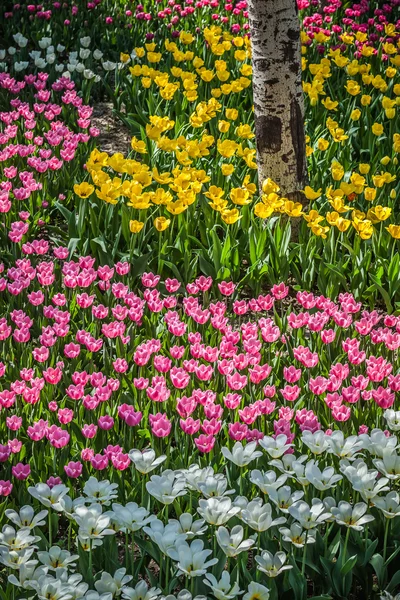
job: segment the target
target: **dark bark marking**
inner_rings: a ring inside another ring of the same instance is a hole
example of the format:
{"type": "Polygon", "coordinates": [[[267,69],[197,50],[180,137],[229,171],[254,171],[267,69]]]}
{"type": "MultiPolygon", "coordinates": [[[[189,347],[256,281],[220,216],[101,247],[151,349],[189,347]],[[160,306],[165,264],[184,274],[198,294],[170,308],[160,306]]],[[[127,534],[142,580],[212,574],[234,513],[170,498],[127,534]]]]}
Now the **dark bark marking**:
{"type": "Polygon", "coordinates": [[[256,67],[258,71],[262,72],[266,72],[269,68],[270,64],[270,61],[266,59],[255,59],[257,60],[253,60],[253,64],[255,68],[256,67]]]}
{"type": "Polygon", "coordinates": [[[261,155],[265,152],[272,153],[279,153],[282,147],[282,122],[280,118],[276,116],[268,115],[266,116],[260,116],[255,118],[255,127],[257,143],[257,148],[260,155],[261,155]]]}
{"type": "Polygon", "coordinates": [[[305,143],[305,137],[303,117],[300,105],[296,98],[292,98],[290,106],[290,128],[294,151],[295,151],[297,167],[297,178],[299,182],[305,181],[306,166],[305,143]]]}

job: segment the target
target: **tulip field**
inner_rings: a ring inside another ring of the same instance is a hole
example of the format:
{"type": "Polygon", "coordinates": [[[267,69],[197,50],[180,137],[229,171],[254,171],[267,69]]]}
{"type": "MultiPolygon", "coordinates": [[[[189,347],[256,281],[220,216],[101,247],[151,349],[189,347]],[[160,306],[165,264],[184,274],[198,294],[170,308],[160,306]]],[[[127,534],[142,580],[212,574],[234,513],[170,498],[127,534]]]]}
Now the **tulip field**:
{"type": "Polygon", "coordinates": [[[247,0],[86,0],[27,2],[0,2],[0,600],[400,600],[400,0],[298,0],[308,181],[298,198],[287,197],[272,175],[260,182],[253,96],[254,54],[247,0]]]}

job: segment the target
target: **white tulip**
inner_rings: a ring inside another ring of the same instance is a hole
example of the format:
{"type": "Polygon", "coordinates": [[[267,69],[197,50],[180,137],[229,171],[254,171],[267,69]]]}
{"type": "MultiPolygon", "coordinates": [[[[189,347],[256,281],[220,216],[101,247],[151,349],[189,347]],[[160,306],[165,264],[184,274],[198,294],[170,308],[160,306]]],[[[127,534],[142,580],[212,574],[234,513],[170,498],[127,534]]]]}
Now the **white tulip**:
{"type": "Polygon", "coordinates": [[[203,481],[199,481],[197,485],[198,489],[205,498],[214,497],[220,497],[233,494],[235,490],[227,490],[228,482],[225,476],[221,473],[216,473],[210,476],[209,476],[203,481]]]}
{"type": "Polygon", "coordinates": [[[91,42],[91,38],[88,36],[80,38],[80,45],[84,48],[88,48],[91,42]]]}
{"type": "Polygon", "coordinates": [[[88,507],[82,505],[77,507],[73,516],[79,527],[78,533],[81,539],[92,540],[101,540],[106,535],[112,535],[116,532],[109,527],[110,523],[110,518],[109,513],[102,513],[102,506],[99,504],[93,504],[88,507]]]}
{"type": "Polygon", "coordinates": [[[122,593],[122,597],[128,600],[154,600],[161,594],[161,590],[155,587],[149,588],[147,583],[142,579],[134,588],[128,587],[123,589],[122,593]]]}
{"type": "Polygon", "coordinates": [[[289,507],[289,514],[305,529],[312,529],[323,523],[326,519],[330,517],[330,513],[326,511],[323,503],[318,498],[313,498],[311,507],[304,501],[300,501],[289,507]]]}
{"type": "Polygon", "coordinates": [[[217,600],[232,600],[244,592],[240,590],[238,583],[231,584],[230,575],[226,570],[222,572],[221,579],[218,581],[215,576],[209,573],[205,574],[204,584],[210,587],[213,594],[217,600]]]}
{"type": "Polygon", "coordinates": [[[96,581],[94,585],[96,589],[99,594],[111,593],[113,598],[120,596],[128,584],[134,577],[130,575],[126,575],[126,568],[121,568],[116,570],[113,576],[106,572],[102,573],[100,580],[96,581]]]}
{"type": "Polygon", "coordinates": [[[79,57],[82,59],[80,60],[85,60],[90,57],[91,52],[89,49],[81,48],[79,52],[79,57]]]}
{"type": "Polygon", "coordinates": [[[283,486],[278,489],[270,491],[269,497],[272,502],[274,502],[281,512],[288,514],[290,506],[302,499],[304,495],[304,491],[297,490],[292,493],[290,486],[283,486]]]}
{"type": "Polygon", "coordinates": [[[192,539],[197,536],[203,534],[207,530],[207,526],[205,526],[205,520],[201,519],[194,520],[192,515],[189,513],[184,513],[179,516],[179,520],[171,519],[169,520],[168,525],[173,525],[177,527],[177,533],[181,534],[185,534],[187,539],[192,539]]]}
{"type": "Polygon", "coordinates": [[[273,459],[278,459],[287,452],[287,450],[294,446],[292,443],[287,444],[287,436],[283,434],[280,434],[275,438],[268,436],[264,436],[264,438],[260,440],[260,444],[273,459]]]}
{"type": "Polygon", "coordinates": [[[158,518],[150,522],[150,527],[146,526],[142,529],[158,547],[163,554],[175,560],[179,560],[179,557],[177,549],[179,545],[187,539],[187,534],[179,532],[180,527],[178,522],[174,520],[165,525],[158,518]]]}
{"type": "Polygon", "coordinates": [[[28,548],[41,539],[40,536],[32,535],[31,529],[28,528],[28,527],[20,529],[16,531],[11,525],[4,525],[0,534],[0,547],[3,546],[9,550],[18,552],[28,548]]]}
{"type": "Polygon", "coordinates": [[[5,516],[16,525],[20,528],[27,528],[32,529],[37,526],[39,527],[45,524],[45,519],[48,515],[48,511],[46,510],[41,511],[35,515],[34,509],[30,505],[23,506],[18,512],[8,508],[5,512],[5,516]]]}
{"type": "Polygon", "coordinates": [[[160,600],[207,600],[207,596],[198,595],[194,597],[192,595],[189,590],[183,589],[178,592],[176,596],[172,594],[170,594],[166,596],[162,596],[161,595],[160,600]]]}
{"type": "Polygon", "coordinates": [[[377,458],[373,460],[373,463],[378,470],[386,477],[390,480],[397,481],[400,477],[400,456],[394,451],[390,448],[386,448],[383,452],[382,458],[377,458]]]}
{"type": "Polygon", "coordinates": [[[285,483],[287,479],[287,475],[283,474],[278,477],[274,471],[263,472],[259,470],[253,470],[250,474],[250,481],[256,485],[265,494],[269,494],[280,487],[285,483]]]}
{"type": "Polygon", "coordinates": [[[339,525],[343,525],[354,530],[359,531],[363,531],[363,525],[366,523],[374,520],[374,516],[365,514],[368,508],[367,504],[362,502],[358,503],[353,506],[346,501],[340,501],[337,507],[332,507],[331,510],[332,514],[339,525]]]}
{"type": "Polygon", "coordinates": [[[63,511],[64,504],[62,499],[68,494],[69,490],[64,484],[60,484],[56,485],[51,488],[45,483],[37,483],[34,488],[33,486],[28,487],[28,492],[36,499],[42,504],[48,508],[52,508],[56,511],[59,512],[63,511]]]}
{"type": "Polygon", "coordinates": [[[186,482],[187,486],[189,490],[195,490],[200,492],[199,483],[206,481],[208,477],[214,477],[215,473],[213,468],[211,467],[200,468],[197,464],[192,464],[188,469],[184,469],[180,471],[177,475],[177,477],[183,477],[186,482]]]}
{"type": "Polygon", "coordinates": [[[327,437],[324,432],[320,431],[312,432],[308,430],[302,431],[302,442],[310,449],[313,454],[319,455],[324,453],[329,447],[329,442],[327,441],[327,437]]]}
{"type": "Polygon", "coordinates": [[[324,491],[331,488],[335,488],[338,482],[342,480],[342,475],[335,473],[335,469],[330,466],[326,467],[323,471],[320,470],[316,461],[312,460],[306,464],[305,469],[305,476],[310,483],[319,491],[324,491]]]}
{"type": "Polygon", "coordinates": [[[111,593],[108,593],[100,594],[95,590],[88,590],[82,597],[77,600],[113,600],[113,597],[111,593]]]}
{"type": "Polygon", "coordinates": [[[395,491],[391,491],[384,497],[379,497],[374,499],[374,504],[385,516],[385,517],[390,519],[395,517],[400,516],[400,499],[399,494],[395,491]]]}
{"type": "Polygon", "coordinates": [[[45,49],[49,46],[50,46],[52,42],[51,38],[48,38],[44,37],[40,40],[39,40],[38,44],[41,49],[45,49]]]}
{"type": "Polygon", "coordinates": [[[36,549],[32,547],[19,551],[11,550],[4,546],[0,548],[0,563],[7,567],[11,569],[20,569],[24,565],[29,568],[33,567],[37,564],[37,560],[30,560],[30,559],[36,549]]]}
{"type": "Polygon", "coordinates": [[[36,58],[34,62],[35,66],[40,69],[44,69],[47,65],[47,63],[45,59],[41,58],[36,58]]]}
{"type": "Polygon", "coordinates": [[[291,476],[295,474],[295,470],[293,468],[293,464],[302,464],[308,459],[307,455],[301,455],[300,457],[296,457],[295,454],[287,454],[283,455],[281,460],[276,459],[276,460],[269,461],[269,466],[276,468],[283,473],[287,475],[291,476]]]}
{"type": "Polygon", "coordinates": [[[19,565],[18,579],[16,575],[12,574],[8,576],[8,580],[11,584],[24,589],[31,589],[31,581],[37,580],[41,577],[47,573],[47,568],[43,566],[37,567],[37,560],[31,560],[33,561],[28,560],[27,562],[24,562],[19,565]]]}
{"type": "Polygon", "coordinates": [[[258,532],[266,531],[272,527],[286,523],[286,518],[282,517],[275,519],[272,518],[272,508],[270,504],[263,504],[262,498],[256,498],[247,504],[246,509],[242,511],[241,517],[243,521],[253,529],[258,532]]]}
{"type": "Polygon", "coordinates": [[[363,441],[363,448],[369,452],[373,456],[381,458],[383,457],[383,451],[388,448],[395,450],[398,446],[398,441],[395,435],[386,436],[382,430],[378,429],[373,429],[370,434],[362,434],[358,437],[363,441]]]}
{"type": "Polygon", "coordinates": [[[207,523],[218,526],[226,523],[234,516],[238,514],[240,510],[239,506],[233,506],[230,497],[224,497],[220,498],[199,499],[198,513],[204,518],[207,523]]]}
{"type": "Polygon", "coordinates": [[[103,62],[102,63],[103,69],[106,71],[112,71],[116,69],[117,65],[116,63],[109,61],[105,61],[103,62]]]}
{"type": "Polygon", "coordinates": [[[257,569],[272,578],[277,577],[281,573],[286,570],[292,569],[294,567],[291,565],[285,565],[287,558],[286,554],[281,551],[278,552],[274,555],[268,551],[266,550],[261,552],[261,555],[256,555],[255,560],[257,563],[257,569]]]}
{"type": "Polygon", "coordinates": [[[95,77],[95,73],[89,69],[84,69],[83,74],[85,79],[91,80],[92,79],[95,77]]]}
{"type": "Polygon", "coordinates": [[[130,450],[129,457],[132,462],[137,470],[142,474],[146,474],[152,471],[159,466],[166,460],[166,456],[162,455],[156,458],[156,454],[154,450],[150,448],[142,451],[135,449],[130,450]]]}
{"type": "Polygon", "coordinates": [[[327,436],[327,440],[329,445],[329,451],[333,454],[342,459],[345,458],[349,460],[354,460],[357,455],[362,450],[363,442],[359,437],[354,435],[347,438],[345,438],[344,433],[340,430],[334,430],[330,436],[327,436]]]}
{"type": "Polygon", "coordinates": [[[16,33],[18,34],[14,34],[13,37],[14,40],[20,48],[25,48],[28,42],[28,39],[24,37],[21,33],[16,33]]]}
{"type": "Polygon", "coordinates": [[[76,562],[79,558],[79,555],[72,555],[68,550],[63,550],[58,546],[53,546],[47,551],[41,551],[37,553],[38,558],[40,562],[50,570],[54,570],[54,571],[58,568],[63,567],[67,568],[76,567],[76,562]]]}
{"type": "Polygon", "coordinates": [[[115,499],[118,495],[118,484],[108,482],[108,480],[98,481],[95,477],[91,476],[84,486],[83,493],[86,497],[86,502],[91,503],[98,503],[107,506],[110,504],[111,500],[115,499]]]}
{"type": "Polygon", "coordinates": [[[243,446],[241,442],[237,441],[234,445],[231,452],[227,447],[222,447],[221,451],[224,457],[231,462],[240,467],[246,466],[251,462],[256,459],[262,456],[262,452],[256,450],[257,446],[257,442],[252,442],[248,443],[243,446]]]}
{"type": "Polygon", "coordinates": [[[39,577],[37,581],[33,582],[32,587],[40,600],[47,598],[51,598],[53,600],[68,600],[73,597],[73,588],[60,579],[56,579],[47,575],[43,575],[42,577],[39,577]]]}
{"type": "Polygon", "coordinates": [[[269,600],[269,589],[261,584],[255,582],[251,582],[248,587],[247,593],[243,596],[243,600],[269,600]]]}
{"type": "Polygon", "coordinates": [[[218,559],[214,558],[207,561],[207,559],[212,553],[212,551],[208,549],[204,549],[204,545],[202,540],[193,540],[190,545],[185,542],[178,546],[179,559],[177,564],[178,570],[178,575],[182,574],[187,577],[192,578],[204,575],[209,567],[217,563],[218,559]]]}
{"type": "Polygon", "coordinates": [[[254,544],[256,542],[252,539],[243,540],[244,534],[243,526],[237,525],[232,528],[231,532],[223,526],[221,526],[217,529],[216,536],[218,544],[227,557],[234,557],[243,552],[247,552],[254,544]]]}
{"type": "Polygon", "coordinates": [[[388,428],[393,431],[400,431],[400,411],[396,411],[392,409],[386,409],[383,415],[387,423],[388,428]]]}
{"type": "Polygon", "coordinates": [[[149,511],[143,507],[139,507],[137,503],[134,502],[130,502],[123,506],[119,504],[113,503],[112,508],[116,519],[120,526],[120,530],[125,533],[130,532],[136,532],[156,518],[154,515],[149,516],[149,511]]]}
{"type": "Polygon", "coordinates": [[[298,548],[303,548],[305,544],[310,544],[315,543],[316,540],[315,535],[312,530],[304,530],[299,523],[292,523],[290,528],[280,528],[279,531],[281,533],[283,541],[291,543],[294,546],[298,548]]]}
{"type": "Polygon", "coordinates": [[[161,476],[155,475],[151,477],[150,481],[146,483],[146,488],[149,494],[165,505],[172,504],[175,499],[186,494],[186,490],[185,483],[181,480],[177,479],[174,471],[170,470],[165,470],[161,476]]]}

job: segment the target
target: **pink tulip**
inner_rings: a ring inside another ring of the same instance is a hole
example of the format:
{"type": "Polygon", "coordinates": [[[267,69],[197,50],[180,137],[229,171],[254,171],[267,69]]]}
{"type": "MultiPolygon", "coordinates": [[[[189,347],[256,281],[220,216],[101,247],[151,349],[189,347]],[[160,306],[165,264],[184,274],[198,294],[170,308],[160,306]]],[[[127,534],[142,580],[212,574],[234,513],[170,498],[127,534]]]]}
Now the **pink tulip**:
{"type": "Polygon", "coordinates": [[[77,461],[75,462],[71,461],[66,465],[64,466],[64,470],[67,476],[71,478],[78,478],[82,473],[83,466],[81,462],[77,461]]]}
{"type": "Polygon", "coordinates": [[[202,453],[209,453],[213,448],[215,444],[215,438],[213,435],[209,435],[201,434],[199,437],[194,439],[195,444],[198,450],[202,453]]]}
{"type": "Polygon", "coordinates": [[[29,464],[27,464],[19,463],[12,467],[12,474],[16,479],[20,480],[24,480],[28,478],[31,472],[31,470],[29,464]]]}
{"type": "Polygon", "coordinates": [[[0,480],[0,496],[6,497],[10,495],[12,491],[13,487],[13,485],[9,480],[5,481],[6,480],[0,480]]]}

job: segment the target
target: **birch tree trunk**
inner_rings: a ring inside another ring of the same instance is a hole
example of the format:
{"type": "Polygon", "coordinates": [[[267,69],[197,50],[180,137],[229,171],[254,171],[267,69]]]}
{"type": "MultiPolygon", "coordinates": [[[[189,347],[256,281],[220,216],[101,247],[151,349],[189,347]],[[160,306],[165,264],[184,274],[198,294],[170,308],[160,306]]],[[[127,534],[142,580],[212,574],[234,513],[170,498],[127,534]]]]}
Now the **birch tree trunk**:
{"type": "Polygon", "coordinates": [[[248,0],[249,19],[252,47],[254,109],[259,181],[260,189],[264,180],[269,177],[277,183],[285,196],[300,202],[304,197],[299,192],[306,184],[306,163],[304,121],[304,104],[301,80],[301,61],[300,26],[296,0],[248,0]]]}

